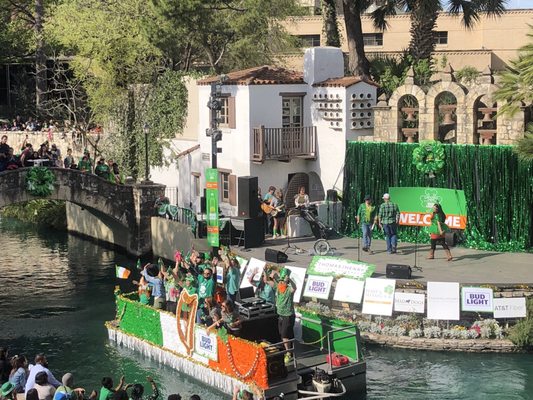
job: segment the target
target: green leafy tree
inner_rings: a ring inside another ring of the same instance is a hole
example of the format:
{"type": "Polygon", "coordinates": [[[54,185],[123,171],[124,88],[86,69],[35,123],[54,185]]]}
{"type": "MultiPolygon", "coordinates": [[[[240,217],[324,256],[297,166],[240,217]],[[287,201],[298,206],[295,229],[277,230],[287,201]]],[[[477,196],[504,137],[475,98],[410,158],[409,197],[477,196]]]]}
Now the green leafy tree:
{"type": "Polygon", "coordinates": [[[385,0],[376,2],[378,6],[372,13],[375,26],[379,29],[384,30],[388,27],[387,17],[395,15],[400,11],[406,11],[410,13],[411,24],[410,31],[411,36],[408,51],[415,61],[424,59],[429,60],[431,57],[435,47],[435,28],[439,12],[445,11],[454,15],[461,16],[461,21],[464,27],[468,29],[472,28],[479,20],[481,14],[485,13],[490,16],[500,16],[505,10],[505,6],[506,0],[449,0],[445,2],[438,0],[385,0]]]}
{"type": "Polygon", "coordinates": [[[302,12],[294,0],[271,0],[267,1],[249,0],[151,0],[152,10],[156,17],[157,24],[153,25],[147,29],[150,38],[164,54],[168,53],[166,45],[173,40],[184,40],[191,50],[191,55],[196,54],[199,62],[206,64],[216,73],[234,69],[245,68],[273,62],[276,54],[295,48],[295,40],[282,28],[281,21],[287,17],[302,12]]]}
{"type": "MultiPolygon", "coordinates": [[[[533,26],[528,34],[530,42],[521,48],[517,59],[511,61],[506,70],[500,73],[499,88],[494,94],[494,98],[502,104],[498,114],[506,114],[512,116],[519,112],[523,106],[530,109],[533,107],[533,26]]],[[[533,159],[533,123],[529,123],[524,138],[518,140],[516,150],[520,157],[527,160],[533,159]]]]}

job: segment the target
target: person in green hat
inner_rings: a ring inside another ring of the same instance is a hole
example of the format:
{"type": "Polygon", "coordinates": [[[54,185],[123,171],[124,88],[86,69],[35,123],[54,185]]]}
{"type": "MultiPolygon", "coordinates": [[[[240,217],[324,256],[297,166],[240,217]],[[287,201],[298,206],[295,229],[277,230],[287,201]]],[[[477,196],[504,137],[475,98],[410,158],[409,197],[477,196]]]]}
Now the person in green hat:
{"type": "MultiPolygon", "coordinates": [[[[279,274],[279,281],[275,287],[276,295],[276,309],[278,316],[278,329],[286,350],[288,351],[291,349],[290,340],[294,338],[294,334],[295,314],[293,297],[296,290],[296,284],[290,277],[291,271],[286,268],[282,268],[279,274]]],[[[290,361],[291,355],[290,353],[285,353],[285,362],[290,361]]]]}
{"type": "Polygon", "coordinates": [[[1,386],[0,392],[3,399],[15,400],[16,399],[15,394],[15,385],[12,383],[8,381],[1,386]]]}
{"type": "MultiPolygon", "coordinates": [[[[197,293],[196,282],[194,276],[190,275],[192,274],[188,274],[185,278],[183,289],[184,290],[190,295],[198,294],[197,293]]],[[[183,304],[181,310],[182,314],[185,319],[188,319],[188,315],[190,310],[190,306],[187,304],[183,304]]]]}

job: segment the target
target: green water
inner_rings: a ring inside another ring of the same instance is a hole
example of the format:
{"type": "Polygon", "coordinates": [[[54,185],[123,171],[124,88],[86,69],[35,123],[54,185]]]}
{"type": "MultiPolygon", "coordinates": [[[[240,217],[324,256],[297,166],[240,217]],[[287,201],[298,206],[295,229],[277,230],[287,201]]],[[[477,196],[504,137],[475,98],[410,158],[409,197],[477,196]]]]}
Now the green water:
{"type": "MultiPolygon", "coordinates": [[[[222,395],[186,376],[146,359],[135,353],[116,347],[108,341],[103,322],[114,318],[113,287],[121,282],[114,277],[114,264],[133,265],[134,261],[118,253],[84,240],[66,234],[37,229],[33,226],[10,220],[0,220],[0,277],[0,346],[9,346],[12,355],[23,353],[32,358],[38,352],[45,352],[48,356],[51,369],[59,379],[64,372],[74,372],[76,386],[98,389],[102,376],[112,376],[116,381],[123,373],[129,382],[142,382],[151,375],[161,387],[164,397],[172,393],[180,393],[185,399],[195,392],[205,400],[222,399],[222,395]]],[[[533,355],[479,355],[392,350],[374,347],[366,349],[368,368],[368,399],[533,399],[533,355]]]]}

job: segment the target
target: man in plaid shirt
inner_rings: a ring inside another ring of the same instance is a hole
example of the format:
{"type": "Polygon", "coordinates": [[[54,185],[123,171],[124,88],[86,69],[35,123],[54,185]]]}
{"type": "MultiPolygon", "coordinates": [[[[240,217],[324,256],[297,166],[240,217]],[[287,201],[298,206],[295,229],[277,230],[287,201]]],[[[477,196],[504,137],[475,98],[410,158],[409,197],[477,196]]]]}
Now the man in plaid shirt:
{"type": "Polygon", "coordinates": [[[390,202],[390,195],[386,192],[383,196],[384,203],[380,206],[377,218],[380,228],[383,229],[386,238],[387,252],[394,255],[397,251],[397,228],[400,216],[400,212],[397,204],[390,202]]]}

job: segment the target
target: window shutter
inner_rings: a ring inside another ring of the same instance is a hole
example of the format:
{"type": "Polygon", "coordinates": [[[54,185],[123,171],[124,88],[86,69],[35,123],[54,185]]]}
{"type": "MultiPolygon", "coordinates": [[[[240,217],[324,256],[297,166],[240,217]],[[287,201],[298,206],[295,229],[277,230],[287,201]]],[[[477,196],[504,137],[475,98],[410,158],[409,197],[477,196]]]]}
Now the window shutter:
{"type": "Polygon", "coordinates": [[[230,129],[235,129],[236,127],[236,117],[235,100],[235,96],[234,98],[233,96],[228,98],[228,124],[230,129]]]}
{"type": "Polygon", "coordinates": [[[230,173],[229,178],[229,202],[231,206],[235,206],[237,205],[236,192],[236,175],[231,175],[230,173]]]}

